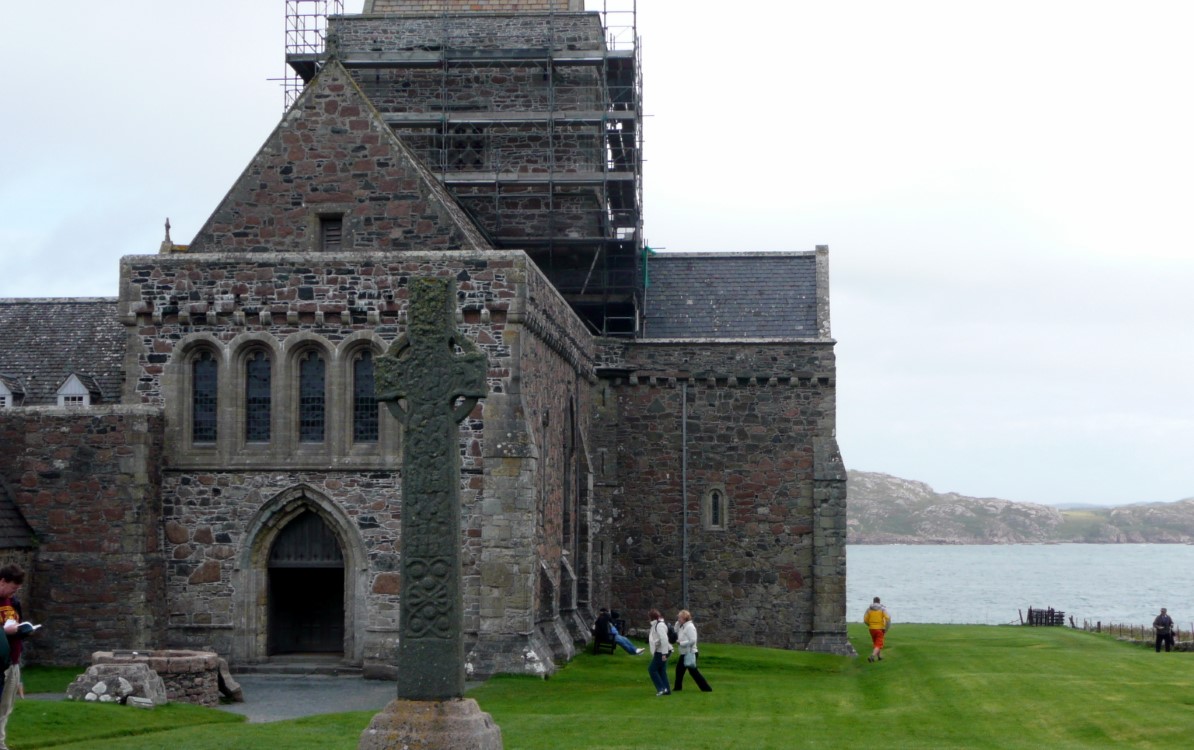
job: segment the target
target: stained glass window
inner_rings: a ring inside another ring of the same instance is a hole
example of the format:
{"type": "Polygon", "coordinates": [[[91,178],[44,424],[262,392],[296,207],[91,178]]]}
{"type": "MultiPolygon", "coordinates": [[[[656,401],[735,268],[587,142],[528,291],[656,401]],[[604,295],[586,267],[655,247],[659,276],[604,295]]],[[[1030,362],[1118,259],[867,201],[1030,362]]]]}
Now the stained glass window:
{"type": "Polygon", "coordinates": [[[211,352],[203,350],[192,362],[192,441],[197,443],[206,442],[215,442],[217,438],[217,412],[218,366],[211,352]]]}
{"type": "Polygon", "coordinates": [[[299,403],[299,438],[301,442],[323,442],[325,433],[325,363],[317,352],[312,351],[303,356],[300,362],[299,403]]]}
{"type": "Polygon", "coordinates": [[[379,419],[378,406],[374,390],[374,369],[372,352],[366,350],[360,353],[353,363],[353,441],[358,442],[377,442],[379,431],[379,419]]]}
{"type": "Polygon", "coordinates": [[[246,424],[245,439],[249,442],[268,442],[270,438],[271,404],[271,364],[268,355],[262,351],[257,351],[250,356],[246,364],[246,424]]]}

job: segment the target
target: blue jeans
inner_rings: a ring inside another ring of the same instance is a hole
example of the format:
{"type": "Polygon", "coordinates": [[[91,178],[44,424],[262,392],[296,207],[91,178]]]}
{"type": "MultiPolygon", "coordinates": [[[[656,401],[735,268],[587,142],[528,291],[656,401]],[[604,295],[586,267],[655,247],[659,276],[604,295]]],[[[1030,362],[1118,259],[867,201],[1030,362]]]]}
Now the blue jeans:
{"type": "Polygon", "coordinates": [[[667,658],[666,654],[655,651],[652,655],[652,659],[648,667],[648,671],[652,680],[658,692],[670,693],[666,664],[667,658]]]}
{"type": "Polygon", "coordinates": [[[635,655],[637,652],[637,648],[624,636],[615,634],[614,639],[616,643],[631,655],[635,655]]]}

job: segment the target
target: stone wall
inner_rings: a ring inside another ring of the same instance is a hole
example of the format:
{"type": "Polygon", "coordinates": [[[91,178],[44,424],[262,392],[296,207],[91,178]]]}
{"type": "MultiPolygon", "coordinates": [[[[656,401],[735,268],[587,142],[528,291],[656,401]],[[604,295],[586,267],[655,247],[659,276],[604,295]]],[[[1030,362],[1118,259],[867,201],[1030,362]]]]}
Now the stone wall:
{"type": "Polygon", "coordinates": [[[510,347],[510,375],[503,393],[490,393],[485,409],[485,491],[478,644],[468,656],[471,675],[516,671],[545,674],[555,670],[553,662],[572,658],[574,641],[587,637],[589,616],[575,579],[583,574],[591,546],[588,522],[588,461],[587,457],[588,403],[584,385],[592,378],[591,339],[563,299],[539,273],[528,274],[524,305],[511,310],[505,341],[510,347]],[[520,645],[523,636],[510,637],[528,628],[533,650],[520,645]]]}
{"type": "Polygon", "coordinates": [[[573,639],[588,632],[578,609],[573,562],[591,546],[578,536],[588,469],[580,436],[587,428],[588,403],[581,385],[592,380],[591,339],[566,303],[521,252],[486,253],[165,255],[124,258],[122,314],[129,331],[137,396],[148,404],[164,404],[168,422],[163,489],[167,596],[170,606],[167,646],[214,649],[238,662],[266,657],[265,560],[273,535],[300,506],[316,512],[342,542],[348,576],[346,658],[380,669],[391,660],[398,628],[398,558],[401,498],[399,440],[388,450],[347,449],[307,455],[287,443],[294,419],[277,415],[270,445],[246,445],[243,440],[239,352],[244,345],[267,346],[280,362],[274,370],[275,409],[292,414],[290,352],[316,344],[335,363],[346,345],[365,337],[384,351],[405,328],[408,280],[421,275],[450,275],[458,281],[459,328],[489,356],[489,396],[461,426],[465,623],[473,675],[504,671],[552,671],[553,661],[571,656],[573,639]],[[205,458],[205,446],[188,445],[186,372],[197,346],[218,354],[222,408],[217,443],[205,458]],[[565,523],[571,529],[569,545],[561,545],[565,523]]]}
{"type": "Polygon", "coordinates": [[[366,0],[365,13],[447,12],[478,11],[486,12],[507,11],[583,10],[584,0],[366,0]]]}
{"type": "MultiPolygon", "coordinates": [[[[165,525],[166,583],[170,608],[166,644],[173,648],[209,648],[238,662],[265,658],[266,618],[256,607],[258,594],[265,595],[265,561],[274,535],[298,504],[317,513],[342,541],[346,572],[346,616],[353,629],[346,633],[345,657],[352,662],[391,660],[398,629],[398,567],[401,494],[398,472],[166,472],[163,489],[165,525]]],[[[475,491],[465,497],[465,508],[475,503],[475,491]]]]}
{"type": "Polygon", "coordinates": [[[343,67],[334,62],[324,67],[295,103],[192,242],[191,252],[292,252],[324,250],[323,223],[332,218],[340,222],[334,249],[383,250],[439,250],[487,248],[489,244],[443,187],[402,144],[362,94],[343,67]]]}
{"type": "MultiPolygon", "coordinates": [[[[169,646],[212,647],[236,660],[257,660],[266,657],[266,615],[257,601],[265,586],[264,558],[276,526],[299,504],[317,513],[342,542],[348,574],[346,659],[380,665],[391,661],[398,630],[398,556],[401,500],[398,437],[370,446],[293,450],[293,402],[287,352],[301,346],[318,346],[334,365],[347,344],[366,339],[377,352],[391,346],[405,326],[408,280],[419,275],[452,275],[457,281],[462,330],[491,358],[490,392],[507,392],[512,357],[504,334],[511,305],[519,307],[527,268],[525,256],[516,252],[477,257],[452,254],[173,255],[124,259],[126,321],[134,343],[140,398],[168,405],[171,465],[184,468],[167,472],[164,487],[170,612],[169,646]],[[221,362],[222,391],[233,404],[222,409],[219,438],[210,458],[188,445],[185,418],[187,361],[199,343],[216,352],[221,362]],[[281,362],[275,369],[277,425],[268,445],[247,445],[242,440],[238,350],[244,343],[267,346],[281,362]],[[172,352],[163,362],[154,352],[172,352]]],[[[483,483],[482,438],[484,427],[479,410],[461,425],[466,605],[466,631],[475,632],[479,610],[477,561],[481,553],[483,518],[477,507],[483,483]]],[[[383,430],[398,431],[394,420],[383,410],[383,430]]]]}
{"type": "Polygon", "coordinates": [[[402,12],[406,16],[399,25],[388,19],[369,15],[332,17],[329,21],[328,36],[332,47],[340,51],[380,49],[391,50],[420,50],[465,47],[477,49],[515,49],[538,48],[567,49],[600,49],[604,39],[600,16],[596,13],[570,12],[564,0],[537,0],[533,2],[506,0],[502,2],[456,2],[441,0],[386,2],[387,8],[381,9],[384,0],[375,0],[376,14],[402,12]],[[486,10],[490,13],[471,13],[476,10],[486,10]],[[489,8],[472,7],[487,3],[489,8]]]}
{"type": "Polygon", "coordinates": [[[616,526],[612,584],[619,607],[632,623],[641,624],[649,607],[658,607],[671,617],[683,604],[684,583],[687,578],[688,604],[707,639],[806,649],[818,633],[817,607],[840,607],[844,622],[844,550],[839,557],[825,541],[834,541],[832,524],[845,522],[829,512],[839,507],[844,513],[844,480],[839,498],[830,483],[820,484],[816,469],[818,444],[833,443],[834,389],[832,343],[741,343],[704,341],[688,343],[640,343],[627,351],[630,358],[608,384],[618,412],[610,449],[623,480],[616,526]],[[840,562],[841,588],[813,599],[815,577],[837,571],[840,562]],[[720,520],[711,518],[711,501],[724,497],[720,520]],[[688,566],[684,566],[686,526],[688,566]],[[687,486],[681,482],[686,462],[687,486]]]}
{"type": "Polygon", "coordinates": [[[437,55],[454,46],[474,50],[518,49],[519,53],[509,58],[452,58],[447,66],[353,69],[354,79],[373,105],[386,115],[404,144],[435,173],[453,173],[454,194],[490,236],[510,247],[527,238],[605,236],[608,217],[600,175],[606,170],[607,136],[600,114],[610,106],[607,84],[600,65],[550,65],[548,50],[601,50],[603,34],[598,14],[530,15],[464,15],[403,18],[401,23],[379,18],[345,17],[332,20],[331,35],[342,55],[361,56],[399,54],[437,55]],[[580,176],[584,184],[558,185],[548,192],[541,184],[516,184],[516,175],[544,177],[549,174],[580,176]],[[548,113],[585,113],[584,119],[549,118],[548,113]],[[439,117],[464,117],[469,119],[439,123],[439,117]],[[415,125],[405,124],[422,113],[425,121],[415,125]],[[493,187],[495,177],[505,181],[499,191],[493,187]],[[472,184],[461,182],[461,174],[472,178],[472,184]],[[521,115],[513,120],[501,118],[512,113],[521,115]]]}
{"type": "Polygon", "coordinates": [[[85,663],[94,649],[147,648],[158,645],[164,626],[164,569],[159,545],[160,513],[159,470],[163,457],[161,412],[151,407],[108,406],[79,409],[36,407],[0,411],[0,472],[10,484],[16,504],[34,532],[38,543],[27,590],[23,592],[27,617],[45,627],[29,644],[30,660],[43,664],[71,665],[85,663]]]}
{"type": "MultiPolygon", "coordinates": [[[[480,255],[461,253],[230,253],[124,257],[120,266],[124,285],[119,310],[131,336],[134,399],[157,406],[180,394],[168,391],[170,362],[188,354],[185,344],[200,337],[232,352],[247,335],[266,336],[282,351],[288,342],[316,338],[332,348],[368,333],[386,345],[393,343],[404,324],[408,281],[415,275],[456,275],[463,330],[495,361],[508,361],[510,354],[502,336],[511,305],[518,299],[528,271],[525,255],[517,251],[495,251],[480,255]]],[[[491,372],[490,387],[502,389],[503,372],[491,372]]]]}
{"type": "Polygon", "coordinates": [[[220,659],[216,653],[200,651],[163,649],[145,652],[123,651],[106,652],[102,651],[92,654],[92,665],[130,665],[143,664],[160,678],[168,701],[211,707],[218,706],[220,701],[219,677],[220,659]]]}

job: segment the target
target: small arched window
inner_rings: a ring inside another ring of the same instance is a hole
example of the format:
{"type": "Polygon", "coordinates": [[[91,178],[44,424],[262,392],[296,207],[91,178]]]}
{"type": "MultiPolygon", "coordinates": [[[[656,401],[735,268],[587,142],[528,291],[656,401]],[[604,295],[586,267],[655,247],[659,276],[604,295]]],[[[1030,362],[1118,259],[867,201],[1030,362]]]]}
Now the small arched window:
{"type": "Polygon", "coordinates": [[[271,364],[269,356],[263,351],[259,350],[250,355],[245,366],[245,441],[250,442],[268,442],[270,437],[271,408],[272,404],[271,387],[271,364]]]}
{"type": "Polygon", "coordinates": [[[206,349],[197,354],[191,363],[192,403],[192,431],[191,438],[193,443],[211,443],[216,441],[218,436],[217,419],[218,365],[212,353],[206,349]]]}
{"type": "Polygon", "coordinates": [[[310,351],[301,358],[299,365],[299,442],[324,442],[326,416],[325,379],[325,362],[316,351],[310,351]]]}
{"type": "Polygon", "coordinates": [[[372,352],[366,349],[361,351],[353,360],[352,394],[353,442],[366,443],[378,442],[379,433],[379,420],[378,405],[375,395],[374,364],[372,352]]]}
{"type": "Polygon", "coordinates": [[[728,525],[728,500],[724,487],[716,486],[707,490],[704,496],[702,506],[702,520],[704,528],[708,530],[725,530],[728,525]]]}

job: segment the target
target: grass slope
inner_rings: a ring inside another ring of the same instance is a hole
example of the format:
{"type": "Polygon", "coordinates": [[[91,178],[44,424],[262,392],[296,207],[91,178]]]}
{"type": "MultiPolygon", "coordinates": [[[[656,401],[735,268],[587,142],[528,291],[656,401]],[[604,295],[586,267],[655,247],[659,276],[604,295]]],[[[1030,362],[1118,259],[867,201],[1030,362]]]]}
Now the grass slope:
{"type": "MultiPolygon", "coordinates": [[[[510,677],[495,678],[474,694],[501,725],[507,748],[683,748],[689,750],[724,748],[840,748],[850,746],[909,748],[1000,748],[1177,747],[1187,743],[1194,726],[1194,675],[1189,654],[1158,655],[1099,636],[1058,628],[902,625],[892,629],[884,662],[876,664],[802,652],[786,652],[713,644],[702,650],[701,668],[714,687],[714,693],[689,692],[656,699],[648,681],[645,662],[634,662],[625,678],[628,659],[579,658],[542,687],[510,677]],[[586,709],[575,711],[578,698],[586,709]]],[[[862,628],[851,626],[850,636],[859,653],[869,653],[869,640],[862,628]]]]}
{"type": "MultiPolygon", "coordinates": [[[[582,654],[549,680],[512,676],[497,677],[470,694],[501,726],[506,750],[650,749],[655,750],[882,747],[887,748],[1015,748],[1187,747],[1194,727],[1194,653],[1157,654],[1098,635],[1059,628],[1028,628],[1015,626],[897,625],[891,632],[884,662],[709,643],[702,650],[701,667],[715,691],[701,694],[690,683],[682,693],[656,698],[646,672],[646,656],[582,654]]],[[[53,703],[54,723],[39,717],[36,702],[20,703],[8,727],[14,748],[48,747],[99,750],[198,750],[236,748],[353,749],[372,715],[363,713],[328,715],[294,721],[250,725],[222,712],[179,706],[148,712],[119,707],[53,703]],[[139,723],[141,734],[112,735],[114,719],[139,723]],[[162,730],[158,719],[191,725],[162,730]]],[[[850,638],[861,654],[869,653],[869,640],[861,626],[851,626],[850,638]]]]}

